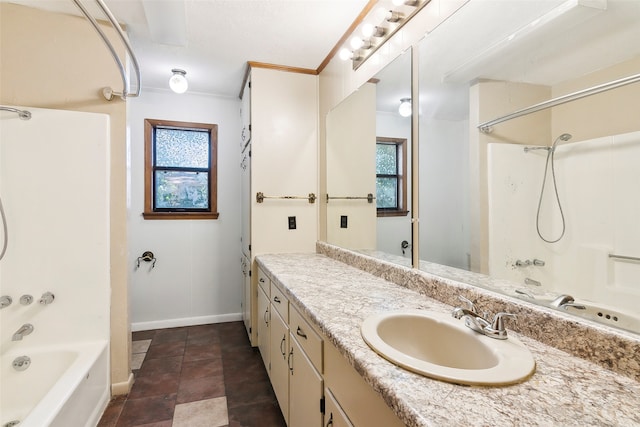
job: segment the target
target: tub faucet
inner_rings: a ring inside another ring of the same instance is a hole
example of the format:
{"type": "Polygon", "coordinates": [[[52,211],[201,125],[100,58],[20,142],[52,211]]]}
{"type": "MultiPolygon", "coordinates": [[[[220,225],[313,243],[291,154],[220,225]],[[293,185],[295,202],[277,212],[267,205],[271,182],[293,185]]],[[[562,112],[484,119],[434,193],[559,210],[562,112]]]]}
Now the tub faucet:
{"type": "Polygon", "coordinates": [[[22,340],[25,335],[29,335],[33,332],[34,328],[32,324],[27,323],[23,325],[14,333],[12,337],[12,341],[18,341],[22,340]]]}
{"type": "Polygon", "coordinates": [[[576,303],[573,297],[569,295],[562,294],[550,303],[551,306],[558,308],[562,308],[566,310],[568,307],[572,307],[576,309],[582,310],[586,309],[586,306],[576,303]]]}

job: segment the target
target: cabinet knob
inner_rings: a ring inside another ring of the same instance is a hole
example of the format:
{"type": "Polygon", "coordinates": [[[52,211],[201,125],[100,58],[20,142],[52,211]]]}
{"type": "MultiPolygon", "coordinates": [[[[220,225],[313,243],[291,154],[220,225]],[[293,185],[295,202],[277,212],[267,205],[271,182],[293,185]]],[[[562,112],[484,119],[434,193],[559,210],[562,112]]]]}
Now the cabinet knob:
{"type": "Polygon", "coordinates": [[[277,297],[279,296],[275,296],[273,299],[273,301],[277,303],[281,303],[281,300],[277,297]]]}

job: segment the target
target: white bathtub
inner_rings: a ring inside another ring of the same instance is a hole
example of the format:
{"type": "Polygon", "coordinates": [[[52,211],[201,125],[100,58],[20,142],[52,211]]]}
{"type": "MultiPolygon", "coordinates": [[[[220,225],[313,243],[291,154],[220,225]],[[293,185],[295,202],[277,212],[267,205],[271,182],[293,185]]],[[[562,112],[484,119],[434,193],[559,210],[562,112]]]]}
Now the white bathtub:
{"type": "Polygon", "coordinates": [[[0,357],[1,364],[0,373],[0,427],[4,426],[13,421],[20,421],[19,427],[95,427],[109,399],[109,362],[108,343],[104,341],[97,342],[68,344],[64,346],[35,347],[23,346],[18,343],[0,357]],[[20,356],[27,356],[32,359],[30,365],[25,371],[16,371],[12,365],[13,360],[20,356]]]}

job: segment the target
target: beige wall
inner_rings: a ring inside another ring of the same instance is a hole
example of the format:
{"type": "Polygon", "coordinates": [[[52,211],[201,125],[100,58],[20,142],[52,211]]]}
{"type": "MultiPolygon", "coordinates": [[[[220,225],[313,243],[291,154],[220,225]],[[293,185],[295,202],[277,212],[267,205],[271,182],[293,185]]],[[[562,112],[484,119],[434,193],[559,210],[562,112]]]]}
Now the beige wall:
{"type": "MultiPolygon", "coordinates": [[[[363,197],[369,193],[376,194],[376,162],[375,158],[376,126],[376,85],[368,82],[345,100],[328,114],[326,120],[326,164],[327,178],[326,191],[329,196],[338,197],[354,196],[363,197]]],[[[327,204],[326,241],[342,247],[356,249],[376,249],[377,204],[359,200],[332,200],[327,204]],[[348,217],[348,225],[346,229],[340,227],[340,218],[343,214],[348,217]]]]}
{"type": "MultiPolygon", "coordinates": [[[[110,86],[120,92],[122,84],[117,68],[102,41],[84,18],[44,11],[6,3],[0,3],[0,101],[3,104],[102,113],[110,115],[111,133],[111,196],[110,201],[111,255],[111,376],[114,394],[126,393],[130,384],[130,345],[127,274],[126,185],[126,105],[121,99],[108,102],[99,94],[103,86],[110,86]]],[[[114,37],[115,33],[111,28],[104,28],[108,35],[114,37]]],[[[114,43],[122,58],[124,53],[119,44],[114,43]]]]}
{"type": "MultiPolygon", "coordinates": [[[[552,108],[552,139],[563,133],[569,133],[573,135],[571,142],[588,140],[600,137],[627,133],[640,130],[639,114],[640,110],[640,83],[636,83],[552,108]]],[[[640,69],[640,56],[608,68],[553,86],[552,95],[556,97],[622,78],[637,74],[640,69]]]]}

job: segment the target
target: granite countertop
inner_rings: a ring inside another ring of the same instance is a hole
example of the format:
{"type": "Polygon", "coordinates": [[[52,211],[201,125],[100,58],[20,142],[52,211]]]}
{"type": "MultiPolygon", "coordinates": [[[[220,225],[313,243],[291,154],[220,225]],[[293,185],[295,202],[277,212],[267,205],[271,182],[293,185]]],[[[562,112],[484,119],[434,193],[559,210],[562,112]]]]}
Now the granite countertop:
{"type": "Polygon", "coordinates": [[[614,373],[595,364],[511,331],[532,353],[536,361],[536,371],[530,379],[520,384],[501,387],[461,386],[427,378],[402,369],[384,359],[369,348],[360,336],[360,324],[370,314],[399,309],[424,309],[449,314],[452,307],[320,254],[262,254],[255,259],[272,280],[342,354],[362,376],[383,398],[405,424],[411,426],[485,425],[490,426],[514,425],[531,426],[640,426],[640,383],[628,377],[614,373]]]}

